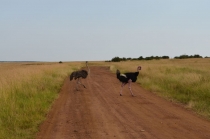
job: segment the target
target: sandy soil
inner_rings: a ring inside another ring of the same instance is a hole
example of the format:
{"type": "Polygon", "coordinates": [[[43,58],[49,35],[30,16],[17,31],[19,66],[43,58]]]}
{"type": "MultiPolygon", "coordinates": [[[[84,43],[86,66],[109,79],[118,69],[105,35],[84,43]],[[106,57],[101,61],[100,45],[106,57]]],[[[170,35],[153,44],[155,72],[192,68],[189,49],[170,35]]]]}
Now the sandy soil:
{"type": "Polygon", "coordinates": [[[55,102],[44,123],[40,127],[40,131],[37,136],[37,139],[210,139],[210,122],[203,118],[177,104],[172,103],[150,92],[143,89],[139,84],[133,83],[132,85],[132,89],[136,97],[131,97],[127,84],[124,88],[122,97],[119,94],[121,83],[117,80],[116,75],[110,72],[108,67],[91,67],[91,72],[87,79],[81,81],[86,85],[87,89],[80,87],[78,92],[75,88],[76,81],[71,81],[67,78],[61,90],[59,98],[55,102]]]}

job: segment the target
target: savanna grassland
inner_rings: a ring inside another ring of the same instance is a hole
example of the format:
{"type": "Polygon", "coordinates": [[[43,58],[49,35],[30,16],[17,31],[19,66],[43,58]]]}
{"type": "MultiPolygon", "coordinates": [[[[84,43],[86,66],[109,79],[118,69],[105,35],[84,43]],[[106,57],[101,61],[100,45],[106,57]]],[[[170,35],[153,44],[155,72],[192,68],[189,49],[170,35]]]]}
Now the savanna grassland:
{"type": "Polygon", "coordinates": [[[116,68],[123,69],[123,72],[135,70],[136,65],[141,65],[142,69],[138,78],[137,82],[141,84],[142,87],[147,89],[159,95],[172,101],[184,104],[184,107],[192,109],[198,113],[206,117],[210,118],[210,62],[210,58],[202,59],[179,59],[161,60],[141,61],[125,62],[113,63],[113,73],[116,68]]]}
{"type": "MultiPolygon", "coordinates": [[[[74,70],[79,69],[83,66],[85,66],[84,62],[65,62],[61,64],[57,63],[48,63],[40,62],[34,63],[0,63],[0,134],[0,138],[9,139],[18,139],[35,138],[39,126],[45,119],[46,115],[50,108],[54,100],[58,97],[60,89],[66,77],[74,70]]],[[[210,118],[210,86],[209,88],[210,80],[210,59],[185,59],[151,60],[147,61],[143,60],[139,61],[113,62],[89,62],[90,69],[91,71],[91,66],[110,66],[110,71],[115,72],[117,68],[122,72],[131,71],[135,71],[138,65],[142,66],[137,82],[143,87],[155,93],[172,101],[182,103],[187,108],[189,108],[206,117],[210,118]]]]}
{"type": "Polygon", "coordinates": [[[53,102],[58,96],[59,90],[61,87],[65,78],[75,69],[80,69],[80,63],[61,64],[57,63],[0,63],[0,138],[5,139],[20,139],[33,138],[38,131],[38,127],[40,123],[44,120],[47,113],[50,107],[53,102]]]}

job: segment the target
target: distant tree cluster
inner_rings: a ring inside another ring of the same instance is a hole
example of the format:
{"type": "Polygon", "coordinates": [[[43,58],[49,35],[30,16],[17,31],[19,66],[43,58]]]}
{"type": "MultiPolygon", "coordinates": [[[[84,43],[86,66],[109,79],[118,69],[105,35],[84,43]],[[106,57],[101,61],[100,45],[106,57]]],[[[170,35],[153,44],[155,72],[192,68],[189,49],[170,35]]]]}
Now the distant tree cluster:
{"type": "MultiPolygon", "coordinates": [[[[127,58],[123,57],[121,58],[117,56],[117,57],[112,58],[111,60],[105,62],[116,62],[132,60],[154,60],[165,59],[169,59],[169,56],[155,56],[145,57],[145,58],[142,56],[141,56],[137,58],[133,58],[129,57],[127,58]]],[[[184,55],[186,54],[174,57],[174,59],[180,59],[195,58],[203,58],[203,57],[198,54],[192,55],[184,55]]],[[[210,58],[210,57],[208,57],[206,56],[205,58],[210,58]]]]}
{"type": "Polygon", "coordinates": [[[113,58],[109,61],[105,61],[108,62],[117,62],[131,60],[151,60],[156,59],[154,60],[165,59],[169,59],[169,56],[157,56],[145,57],[145,58],[142,56],[141,56],[137,58],[129,58],[131,57],[127,58],[123,57],[124,58],[116,57],[113,58]]]}
{"type": "Polygon", "coordinates": [[[203,58],[203,57],[197,54],[193,55],[195,56],[191,55],[190,56],[186,55],[182,55],[174,57],[174,59],[181,59],[194,58],[203,58]]]}

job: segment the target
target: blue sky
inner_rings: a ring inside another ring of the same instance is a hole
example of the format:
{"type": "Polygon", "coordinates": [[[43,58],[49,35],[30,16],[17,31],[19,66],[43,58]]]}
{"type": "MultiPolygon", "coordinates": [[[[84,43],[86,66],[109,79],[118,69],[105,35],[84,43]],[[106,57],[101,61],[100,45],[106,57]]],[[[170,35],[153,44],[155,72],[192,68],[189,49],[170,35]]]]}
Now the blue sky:
{"type": "Polygon", "coordinates": [[[149,56],[161,56],[166,55],[172,57],[184,54],[190,55],[199,54],[202,56],[210,56],[209,50],[210,46],[210,0],[18,0],[0,0],[0,61],[72,61],[109,60],[115,56],[136,58],[140,56],[146,57],[149,56]]]}

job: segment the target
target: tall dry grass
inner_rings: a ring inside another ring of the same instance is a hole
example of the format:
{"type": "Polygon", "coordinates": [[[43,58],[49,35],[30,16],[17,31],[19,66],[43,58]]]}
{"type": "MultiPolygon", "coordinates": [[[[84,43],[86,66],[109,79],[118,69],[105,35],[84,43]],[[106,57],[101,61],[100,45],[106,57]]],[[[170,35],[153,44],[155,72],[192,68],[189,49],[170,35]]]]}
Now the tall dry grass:
{"type": "Polygon", "coordinates": [[[53,101],[57,98],[59,90],[61,87],[65,78],[71,73],[73,69],[79,69],[82,63],[65,63],[61,64],[57,63],[0,63],[0,138],[5,139],[19,139],[34,138],[36,133],[38,129],[39,124],[44,120],[47,113],[53,101]]]}
{"type": "MultiPolygon", "coordinates": [[[[58,97],[58,93],[62,85],[65,78],[74,70],[80,69],[81,67],[85,65],[84,62],[73,62],[58,64],[60,63],[45,63],[42,62],[38,63],[0,63],[0,138],[5,139],[29,139],[34,138],[36,133],[37,133],[39,124],[43,121],[54,100],[58,97]]],[[[162,60],[140,61],[114,62],[89,62],[90,68],[93,66],[110,66],[111,72],[116,72],[116,69],[120,69],[120,72],[135,71],[138,65],[142,66],[137,82],[143,87],[162,96],[174,101],[183,103],[187,107],[192,109],[201,114],[210,118],[210,86],[209,88],[210,80],[210,59],[188,59],[182,60],[174,59],[172,60],[162,60]]]]}
{"type": "Polygon", "coordinates": [[[137,66],[139,65],[143,66],[137,81],[141,86],[149,90],[173,101],[180,102],[188,108],[190,108],[203,115],[210,118],[210,59],[184,59],[180,60],[178,59],[162,60],[140,61],[132,61],[126,62],[110,63],[112,71],[115,72],[116,68],[120,69],[124,72],[129,71],[135,71],[137,66]]]}

